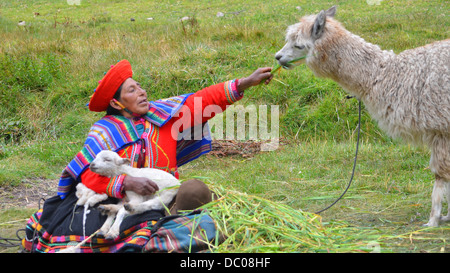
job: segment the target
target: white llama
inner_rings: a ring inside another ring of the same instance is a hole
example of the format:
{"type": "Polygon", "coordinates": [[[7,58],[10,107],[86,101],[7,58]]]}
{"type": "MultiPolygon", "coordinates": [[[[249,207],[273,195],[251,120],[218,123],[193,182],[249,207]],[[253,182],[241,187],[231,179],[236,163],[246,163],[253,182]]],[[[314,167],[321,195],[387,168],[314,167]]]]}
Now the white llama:
{"type": "Polygon", "coordinates": [[[349,32],[333,17],[336,11],[336,6],[326,11],[322,11],[317,15],[304,16],[299,23],[287,27],[286,44],[275,56],[281,66],[290,68],[293,60],[304,57],[300,63],[305,63],[314,72],[316,76],[330,78],[338,83],[349,93],[361,100],[370,114],[389,135],[416,144],[424,144],[431,148],[430,170],[435,174],[435,182],[432,195],[432,207],[428,226],[438,226],[439,220],[450,221],[450,39],[437,42],[414,49],[405,51],[397,55],[390,51],[381,50],[378,46],[366,42],[361,38],[349,32]],[[441,218],[442,202],[445,191],[449,204],[448,215],[441,218]]]}

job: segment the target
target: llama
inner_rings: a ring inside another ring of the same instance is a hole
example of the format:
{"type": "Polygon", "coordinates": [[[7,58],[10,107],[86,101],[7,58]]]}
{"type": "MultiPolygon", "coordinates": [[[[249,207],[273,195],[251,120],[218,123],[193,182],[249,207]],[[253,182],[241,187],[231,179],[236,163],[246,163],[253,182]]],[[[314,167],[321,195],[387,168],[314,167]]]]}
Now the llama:
{"type": "Polygon", "coordinates": [[[138,214],[150,210],[160,210],[166,208],[178,192],[179,180],[169,173],[162,170],[151,168],[134,168],[130,166],[130,159],[122,158],[116,153],[108,150],[104,150],[99,153],[90,165],[90,170],[104,176],[111,177],[123,174],[135,177],[147,177],[157,184],[159,188],[159,193],[149,196],[143,196],[131,191],[126,191],[126,195],[128,203],[119,202],[118,204],[100,205],[99,209],[103,211],[108,217],[104,224],[100,230],[100,234],[104,234],[106,238],[111,239],[116,238],[119,234],[120,225],[124,218],[131,213],[138,214]]]}
{"type": "Polygon", "coordinates": [[[450,39],[440,41],[396,54],[391,51],[381,50],[379,46],[371,44],[346,30],[334,17],[336,10],[335,6],[326,11],[322,10],[318,15],[312,15],[301,18],[299,23],[289,26],[287,30],[285,46],[274,56],[280,65],[286,68],[290,68],[301,63],[306,63],[316,76],[329,78],[335,81],[349,93],[363,102],[371,116],[378,122],[380,128],[387,132],[392,138],[400,138],[410,143],[427,145],[431,150],[430,170],[435,174],[435,182],[432,194],[432,208],[427,226],[438,226],[440,221],[450,221],[450,39]],[[441,218],[442,202],[445,192],[449,203],[448,214],[441,218]],[[303,57],[301,61],[291,65],[292,61],[303,57]]]}

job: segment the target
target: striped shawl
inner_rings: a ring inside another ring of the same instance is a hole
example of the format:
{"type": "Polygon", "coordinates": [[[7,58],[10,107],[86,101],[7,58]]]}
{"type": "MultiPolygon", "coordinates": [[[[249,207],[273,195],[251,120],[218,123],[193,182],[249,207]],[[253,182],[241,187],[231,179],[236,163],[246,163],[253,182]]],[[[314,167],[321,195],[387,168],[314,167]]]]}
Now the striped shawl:
{"type": "MultiPolygon", "coordinates": [[[[58,195],[64,200],[73,185],[80,181],[80,176],[93,160],[100,151],[107,150],[118,151],[129,145],[133,144],[140,139],[132,120],[126,118],[122,116],[115,116],[107,115],[98,121],[92,126],[82,149],[66,167],[63,171],[58,184],[58,195]]],[[[158,127],[162,126],[176,114],[190,94],[177,96],[152,102],[150,102],[149,112],[143,117],[147,120],[158,127]]],[[[177,158],[178,166],[185,164],[197,158],[201,155],[211,150],[211,138],[208,130],[203,130],[203,138],[200,140],[188,140],[182,139],[177,141],[177,158]]]]}

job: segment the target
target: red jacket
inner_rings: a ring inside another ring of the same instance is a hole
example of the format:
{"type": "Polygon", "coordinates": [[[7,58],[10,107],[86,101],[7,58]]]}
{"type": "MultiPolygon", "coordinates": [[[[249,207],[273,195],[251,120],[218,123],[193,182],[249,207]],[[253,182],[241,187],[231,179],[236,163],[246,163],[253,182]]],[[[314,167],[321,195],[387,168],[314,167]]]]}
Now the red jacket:
{"type": "MultiPolygon", "coordinates": [[[[142,124],[145,128],[140,138],[144,139],[143,145],[136,143],[117,152],[121,157],[131,159],[133,167],[143,167],[158,168],[173,173],[175,177],[179,178],[177,167],[176,155],[177,139],[172,136],[172,131],[173,125],[180,132],[184,129],[182,124],[190,124],[193,126],[204,123],[219,112],[213,112],[210,117],[209,114],[205,117],[201,116],[201,120],[195,118],[195,113],[203,113],[206,107],[213,105],[217,105],[216,109],[223,112],[227,106],[241,99],[243,94],[237,91],[237,80],[214,85],[203,89],[195,93],[187,98],[184,104],[190,111],[180,110],[180,115],[172,118],[162,127],[158,127],[143,119],[135,119],[135,125],[142,124]]],[[[81,181],[88,187],[98,193],[107,193],[110,197],[123,198],[124,194],[123,189],[123,181],[125,174],[110,178],[99,175],[91,171],[88,167],[81,175],[81,181]]]]}

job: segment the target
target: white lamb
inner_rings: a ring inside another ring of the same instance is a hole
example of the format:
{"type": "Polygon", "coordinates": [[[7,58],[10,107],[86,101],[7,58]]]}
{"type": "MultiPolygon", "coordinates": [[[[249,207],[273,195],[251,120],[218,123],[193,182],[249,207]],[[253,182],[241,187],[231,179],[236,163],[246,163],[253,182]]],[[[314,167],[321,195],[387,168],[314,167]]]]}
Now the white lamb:
{"type": "Polygon", "coordinates": [[[304,16],[298,23],[288,27],[285,46],[274,56],[282,66],[288,67],[292,66],[291,62],[299,58],[305,58],[301,62],[305,63],[317,76],[330,78],[337,82],[348,92],[362,101],[373,118],[378,121],[379,126],[392,137],[401,138],[412,143],[425,144],[431,148],[430,170],[435,174],[435,183],[432,195],[432,207],[428,226],[437,226],[440,220],[450,220],[450,39],[437,42],[421,47],[405,51],[397,55],[390,51],[381,50],[378,46],[366,42],[361,38],[349,32],[337,21],[333,18],[337,8],[333,7],[326,11],[321,11],[318,15],[304,16]],[[441,218],[442,201],[446,192],[449,207],[447,216],[441,218]]]}
{"type": "Polygon", "coordinates": [[[102,205],[98,207],[108,215],[108,217],[100,231],[101,234],[105,234],[105,237],[111,239],[116,238],[119,234],[120,225],[124,217],[131,213],[138,214],[150,210],[158,210],[163,209],[168,206],[178,192],[179,180],[169,173],[162,170],[151,168],[134,168],[130,166],[130,159],[122,158],[116,153],[108,150],[104,150],[99,153],[90,165],[90,170],[104,176],[111,177],[123,174],[135,177],[147,177],[157,184],[159,188],[159,192],[153,195],[147,196],[143,196],[131,191],[126,191],[126,196],[129,202],[109,205],[102,205]]]}

